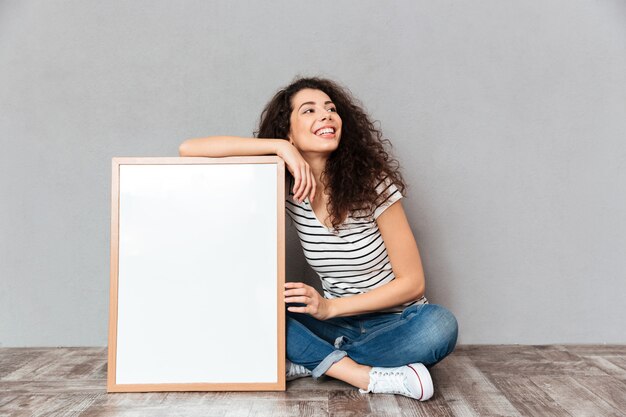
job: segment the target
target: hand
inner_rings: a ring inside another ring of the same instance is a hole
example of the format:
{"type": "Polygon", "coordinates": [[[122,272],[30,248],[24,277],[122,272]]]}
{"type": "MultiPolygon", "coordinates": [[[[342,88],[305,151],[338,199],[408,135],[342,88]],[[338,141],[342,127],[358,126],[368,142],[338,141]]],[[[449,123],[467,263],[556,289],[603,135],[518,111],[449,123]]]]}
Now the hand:
{"type": "Polygon", "coordinates": [[[302,303],[307,305],[304,307],[288,307],[288,311],[298,313],[307,313],[319,320],[323,320],[331,318],[330,305],[330,301],[324,298],[312,287],[300,282],[289,282],[284,284],[286,289],[285,294],[285,303],[302,303]]]}
{"type": "Polygon", "coordinates": [[[316,190],[316,183],[309,165],[294,145],[286,141],[282,141],[285,143],[278,150],[277,155],[282,158],[285,162],[289,171],[294,178],[294,198],[301,202],[308,196],[311,202],[313,202],[316,190]]]}

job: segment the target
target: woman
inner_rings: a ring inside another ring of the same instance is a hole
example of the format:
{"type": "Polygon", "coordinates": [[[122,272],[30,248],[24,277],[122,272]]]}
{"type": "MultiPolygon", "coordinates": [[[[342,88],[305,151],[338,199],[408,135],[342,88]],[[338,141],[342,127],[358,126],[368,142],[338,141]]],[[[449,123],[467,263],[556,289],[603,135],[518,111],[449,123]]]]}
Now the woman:
{"type": "Polygon", "coordinates": [[[347,91],[332,81],[318,78],[300,78],[276,94],[262,112],[257,138],[217,137],[190,139],[179,145],[180,156],[207,156],[211,157],[276,154],[284,160],[290,174],[286,208],[297,229],[306,259],[321,278],[324,298],[312,287],[300,282],[286,282],[284,295],[287,306],[287,376],[289,380],[310,375],[317,378],[323,374],[342,380],[360,389],[362,393],[396,393],[424,401],[433,395],[434,389],[428,369],[453,351],[457,337],[457,323],[455,317],[443,307],[429,304],[424,296],[425,282],[419,252],[400,200],[405,186],[396,162],[385,152],[381,133],[347,91]]]}

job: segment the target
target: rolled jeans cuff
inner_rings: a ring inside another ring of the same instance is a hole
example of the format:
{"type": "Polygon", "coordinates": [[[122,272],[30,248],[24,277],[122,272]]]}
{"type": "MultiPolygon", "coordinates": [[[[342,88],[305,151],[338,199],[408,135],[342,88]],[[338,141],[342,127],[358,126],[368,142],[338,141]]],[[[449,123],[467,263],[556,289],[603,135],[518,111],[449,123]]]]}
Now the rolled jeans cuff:
{"type": "Polygon", "coordinates": [[[347,352],[340,350],[334,350],[321,361],[312,371],[312,377],[315,379],[319,378],[322,375],[327,372],[327,371],[332,365],[340,360],[344,357],[347,356],[347,352]]]}

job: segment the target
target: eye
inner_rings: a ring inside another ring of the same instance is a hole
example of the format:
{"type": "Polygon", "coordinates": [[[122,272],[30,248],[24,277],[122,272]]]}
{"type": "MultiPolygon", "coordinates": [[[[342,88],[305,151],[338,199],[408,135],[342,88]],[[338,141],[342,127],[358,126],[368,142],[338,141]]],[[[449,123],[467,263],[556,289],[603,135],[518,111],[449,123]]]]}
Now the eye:
{"type": "Polygon", "coordinates": [[[313,112],[315,110],[311,109],[307,109],[302,113],[305,114],[309,112],[313,112]]]}
{"type": "Polygon", "coordinates": [[[332,107],[328,109],[328,111],[333,112],[335,112],[336,114],[337,111],[335,107],[332,107]]]}

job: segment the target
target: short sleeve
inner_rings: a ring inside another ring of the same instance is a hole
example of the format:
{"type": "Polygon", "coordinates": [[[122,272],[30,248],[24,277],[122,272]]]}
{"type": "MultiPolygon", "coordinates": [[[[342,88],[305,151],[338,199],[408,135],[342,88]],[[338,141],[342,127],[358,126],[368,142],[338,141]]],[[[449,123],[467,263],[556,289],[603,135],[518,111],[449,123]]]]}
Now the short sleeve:
{"type": "Polygon", "coordinates": [[[386,199],[375,208],[373,217],[376,219],[390,206],[394,203],[402,198],[403,196],[393,182],[388,177],[381,181],[376,188],[378,195],[382,194],[387,193],[386,199]]]}

